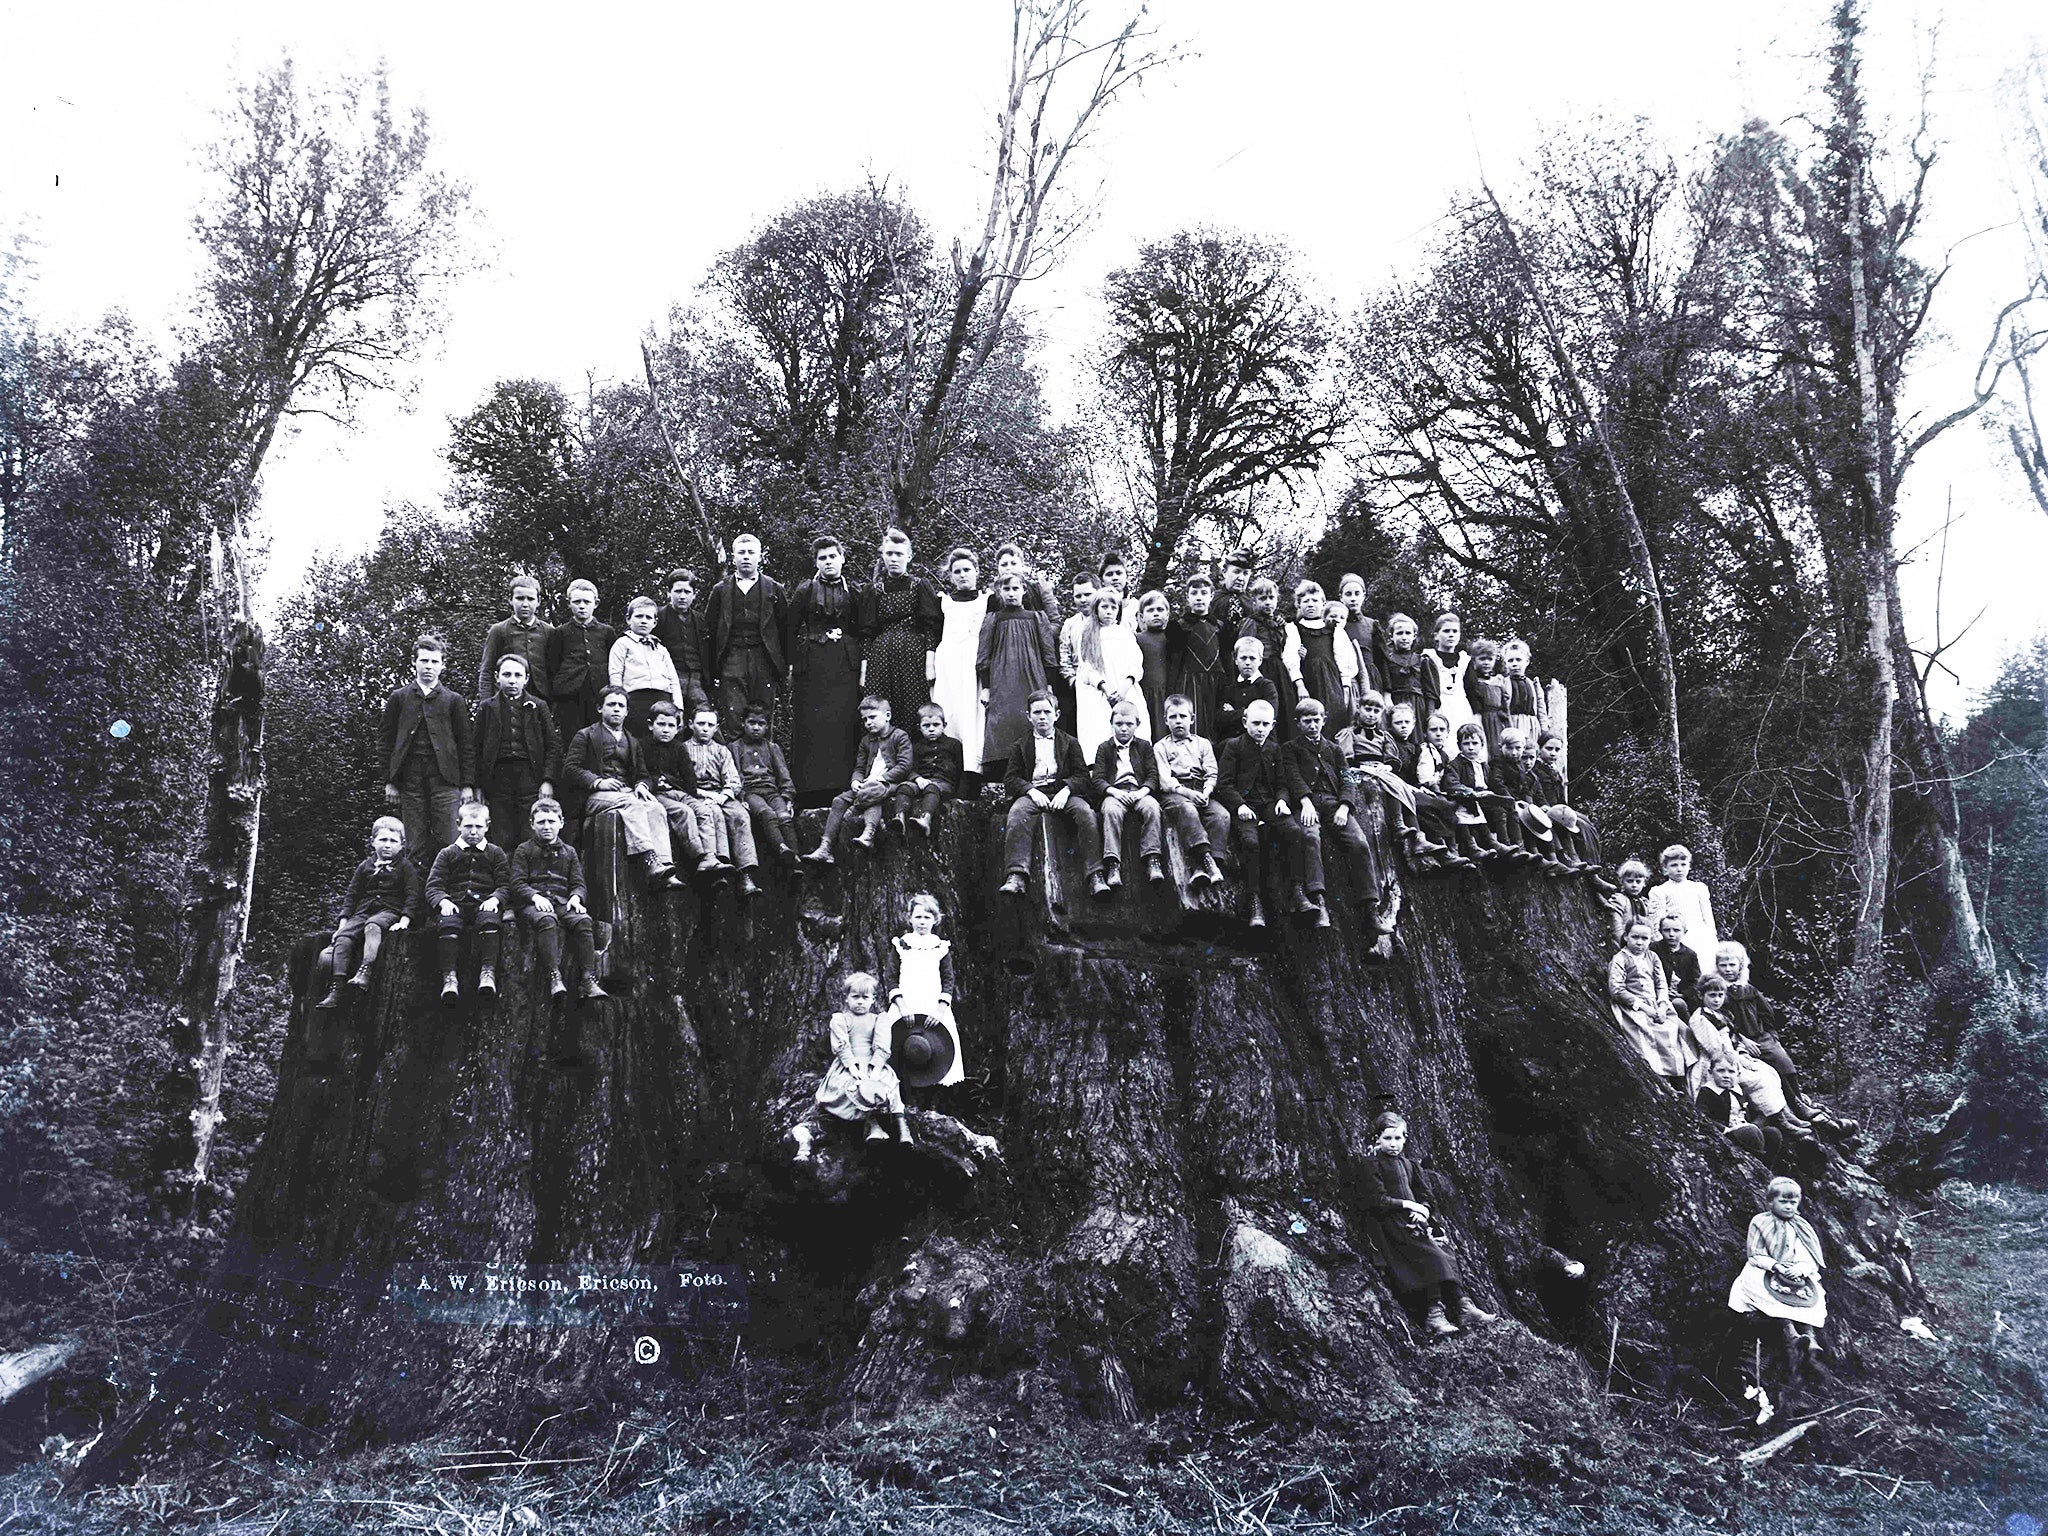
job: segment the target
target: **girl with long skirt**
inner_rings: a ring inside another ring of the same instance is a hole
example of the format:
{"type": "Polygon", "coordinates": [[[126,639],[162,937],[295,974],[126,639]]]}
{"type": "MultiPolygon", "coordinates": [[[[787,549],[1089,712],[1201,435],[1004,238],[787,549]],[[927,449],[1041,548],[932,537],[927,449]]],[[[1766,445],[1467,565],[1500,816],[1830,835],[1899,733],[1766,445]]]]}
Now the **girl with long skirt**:
{"type": "Polygon", "coordinates": [[[1213,612],[1215,585],[1206,572],[1190,576],[1184,592],[1184,613],[1170,621],[1167,630],[1170,691],[1188,697],[1194,705],[1194,734],[1214,742],[1217,734],[1219,685],[1224,681],[1230,658],[1225,657],[1222,625],[1213,612]]]}
{"type": "Polygon", "coordinates": [[[1683,1095],[1691,1056],[1677,1015],[1671,1003],[1663,967],[1651,950],[1652,928],[1646,919],[1629,924],[1622,949],[1610,963],[1608,990],[1614,1019],[1653,1071],[1683,1095]]]}
{"type": "Polygon", "coordinates": [[[1807,1360],[1823,1351],[1816,1331],[1827,1323],[1826,1298],[1820,1275],[1824,1266],[1820,1239],[1811,1224],[1799,1212],[1802,1192],[1797,1180],[1781,1176],[1772,1179],[1766,1191],[1770,1208],[1754,1217],[1747,1232],[1747,1259],[1729,1294],[1728,1305],[1738,1313],[1755,1314],[1777,1320],[1782,1326],[1789,1364],[1796,1373],[1803,1353],[1807,1360]]]}
{"type": "Polygon", "coordinates": [[[1057,638],[1047,614],[1025,608],[1026,588],[1021,574],[1011,573],[998,578],[996,592],[997,606],[985,616],[979,638],[976,667],[985,719],[980,759],[999,776],[1013,746],[1032,733],[1027,713],[1029,696],[1058,675],[1057,638]]]}
{"type": "Polygon", "coordinates": [[[1142,661],[1141,685],[1148,717],[1154,729],[1161,728],[1164,717],[1164,701],[1169,691],[1168,625],[1171,617],[1170,605],[1163,591],[1151,590],[1140,595],[1136,609],[1136,634],[1142,661]]]}
{"type": "Polygon", "coordinates": [[[929,583],[908,571],[913,551],[909,537],[900,529],[890,528],[883,537],[875,582],[863,594],[861,633],[863,644],[862,685],[865,692],[889,700],[894,722],[914,724],[919,706],[929,701],[943,625],[939,596],[929,583]]]}
{"type": "Polygon", "coordinates": [[[858,591],[843,576],[844,551],[840,541],[827,535],[814,541],[815,575],[796,586],[789,599],[787,652],[792,665],[790,767],[799,806],[824,805],[849,783],[861,729],[857,706],[861,696],[859,647],[855,632],[858,591]]]}
{"type": "Polygon", "coordinates": [[[1462,1294],[1460,1269],[1454,1256],[1437,1239],[1438,1225],[1429,1206],[1418,1199],[1423,1183],[1419,1166],[1404,1155],[1408,1127],[1402,1116],[1388,1112],[1375,1119],[1376,1142],[1362,1164],[1363,1193],[1392,1289],[1407,1303],[1424,1309],[1424,1328],[1434,1337],[1448,1337],[1470,1326],[1497,1321],[1496,1316],[1479,1308],[1462,1294]]]}
{"type": "Polygon", "coordinates": [[[1331,734],[1350,724],[1351,697],[1356,677],[1356,650],[1329,614],[1326,596],[1320,585],[1310,579],[1298,583],[1294,593],[1295,621],[1285,627],[1285,664],[1299,695],[1313,696],[1323,703],[1331,734]]]}
{"type": "Polygon", "coordinates": [[[942,626],[936,653],[932,700],[944,708],[948,730],[962,744],[963,772],[979,775],[983,769],[984,713],[978,676],[978,658],[982,628],[990,607],[990,594],[979,590],[978,560],[972,551],[960,546],[948,554],[945,566],[948,587],[941,604],[942,626]]]}

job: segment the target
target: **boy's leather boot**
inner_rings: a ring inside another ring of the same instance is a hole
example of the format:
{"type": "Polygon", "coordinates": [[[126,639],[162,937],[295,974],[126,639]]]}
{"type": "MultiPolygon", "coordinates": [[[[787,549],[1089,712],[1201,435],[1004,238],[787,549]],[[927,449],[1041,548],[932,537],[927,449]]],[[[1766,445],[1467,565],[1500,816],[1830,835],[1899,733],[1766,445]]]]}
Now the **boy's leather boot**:
{"type": "Polygon", "coordinates": [[[494,999],[497,991],[494,964],[489,961],[480,963],[477,987],[478,992],[494,999]]]}
{"type": "Polygon", "coordinates": [[[564,997],[568,992],[568,987],[560,969],[550,971],[548,978],[550,999],[564,997]]]}
{"type": "Polygon", "coordinates": [[[441,992],[441,999],[444,1007],[452,1008],[458,1005],[460,993],[458,973],[453,969],[447,969],[444,974],[441,992]]]}
{"type": "Polygon", "coordinates": [[[583,974],[578,992],[580,999],[587,1001],[603,1000],[609,996],[593,974],[587,971],[583,974]]]}

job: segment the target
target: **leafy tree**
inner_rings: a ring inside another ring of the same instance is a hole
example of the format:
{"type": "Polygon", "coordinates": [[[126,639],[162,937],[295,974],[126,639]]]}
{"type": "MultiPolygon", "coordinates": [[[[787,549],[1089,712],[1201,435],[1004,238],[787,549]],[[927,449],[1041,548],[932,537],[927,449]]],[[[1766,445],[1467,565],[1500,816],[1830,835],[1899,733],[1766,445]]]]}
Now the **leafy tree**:
{"type": "Polygon", "coordinates": [[[1109,338],[1097,373],[1109,413],[1135,447],[1142,492],[1137,520],[1148,549],[1143,584],[1159,587],[1188,539],[1209,527],[1224,526],[1234,546],[1241,509],[1267,491],[1313,473],[1334,444],[1345,414],[1342,400],[1321,374],[1335,331],[1329,316],[1303,294],[1284,248],[1243,235],[1189,230],[1144,247],[1133,267],[1111,273],[1106,284],[1109,338]]]}
{"type": "Polygon", "coordinates": [[[2008,958],[2037,976],[2048,970],[2048,832],[2048,636],[2039,636],[2007,657],[1998,676],[1951,745],[1961,810],[1960,840],[1976,888],[1982,895],[1985,924],[2008,958]]]}

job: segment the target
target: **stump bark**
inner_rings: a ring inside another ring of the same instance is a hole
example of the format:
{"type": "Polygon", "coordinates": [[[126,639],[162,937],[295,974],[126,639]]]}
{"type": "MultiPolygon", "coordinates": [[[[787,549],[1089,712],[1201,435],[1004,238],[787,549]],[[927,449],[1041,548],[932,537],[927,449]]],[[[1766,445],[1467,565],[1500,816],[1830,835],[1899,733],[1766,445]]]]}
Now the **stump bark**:
{"type": "MultiPolygon", "coordinates": [[[[442,1010],[427,935],[396,939],[366,1005],[339,1023],[339,1063],[323,1077],[308,1067],[315,939],[304,945],[278,1097],[236,1216],[236,1243],[162,1371],[159,1398],[94,1453],[87,1481],[158,1440],[179,1406],[249,1404],[244,1424],[333,1444],[474,1423],[501,1430],[569,1405],[643,1391],[633,1340],[653,1335],[668,1362],[715,1372],[740,1348],[813,1374],[827,1399],[881,1411],[915,1400],[1052,1401],[1118,1419],[1192,1400],[1263,1419],[1343,1420],[1387,1413],[1465,1370],[1477,1391],[1526,1367],[1589,1406],[1617,1319],[1632,1380],[1716,1370],[1732,1328],[1724,1302],[1765,1177],[1654,1078],[1612,1026],[1604,998],[1607,916],[1588,886],[1529,874],[1403,880],[1391,960],[1376,957],[1386,893],[1351,890],[1332,858],[1332,928],[1238,926],[1227,898],[1139,880],[1099,903],[1062,837],[1045,838],[1027,901],[1000,896],[1001,808],[986,800],[949,807],[931,840],[899,842],[748,902],[724,886],[647,893],[604,817],[585,838],[595,911],[613,924],[603,969],[613,1000],[582,1013],[584,1066],[556,1064],[570,1012],[547,1001],[527,935],[509,931],[496,1006],[442,1010]],[[838,978],[854,968],[880,973],[914,891],[937,895],[953,945],[966,1084],[910,1092],[915,1144],[861,1142],[812,1110],[838,978]],[[499,1275],[634,1264],[691,1265],[728,1276],[745,1303],[679,1325],[451,1322],[399,1294],[416,1278],[495,1264],[499,1275]],[[1405,1112],[1474,1299],[1507,1313],[1498,1330],[1429,1349],[1376,1268],[1357,1173],[1386,1107],[1405,1112]],[[1581,1285],[1558,1281],[1558,1249],[1588,1265],[1581,1285]]],[[[1830,1248],[1832,1309],[1845,1330],[1894,1321],[1899,1282],[1878,1262],[1851,1276],[1876,1187],[1840,1164],[1807,1204],[1830,1248]]]]}

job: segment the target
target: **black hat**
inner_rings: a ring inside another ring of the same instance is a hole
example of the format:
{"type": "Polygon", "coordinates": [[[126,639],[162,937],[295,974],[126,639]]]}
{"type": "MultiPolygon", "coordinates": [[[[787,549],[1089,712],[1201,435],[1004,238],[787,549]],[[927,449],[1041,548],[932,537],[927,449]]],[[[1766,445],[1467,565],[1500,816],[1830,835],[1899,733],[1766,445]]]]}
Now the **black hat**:
{"type": "Polygon", "coordinates": [[[892,1030],[892,1060],[900,1082],[908,1086],[920,1087],[938,1084],[949,1074],[954,1061],[954,1046],[950,1032],[937,1020],[925,1015],[907,1015],[896,1020],[892,1030]]]}
{"type": "Polygon", "coordinates": [[[1223,566],[1251,569],[1254,563],[1251,554],[1242,547],[1231,551],[1226,555],[1223,561],[1223,566]]]}

